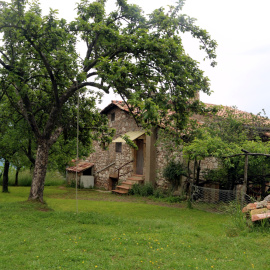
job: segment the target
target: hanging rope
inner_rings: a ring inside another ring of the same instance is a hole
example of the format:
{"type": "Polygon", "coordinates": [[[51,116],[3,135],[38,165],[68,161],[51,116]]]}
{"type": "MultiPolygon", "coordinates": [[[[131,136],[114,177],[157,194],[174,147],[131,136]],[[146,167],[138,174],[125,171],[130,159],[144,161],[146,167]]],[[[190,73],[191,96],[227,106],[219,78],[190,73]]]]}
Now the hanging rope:
{"type": "Polygon", "coordinates": [[[76,161],[76,212],[78,215],[78,171],[79,155],[79,92],[78,90],[77,105],[77,138],[76,142],[77,146],[76,161]]]}

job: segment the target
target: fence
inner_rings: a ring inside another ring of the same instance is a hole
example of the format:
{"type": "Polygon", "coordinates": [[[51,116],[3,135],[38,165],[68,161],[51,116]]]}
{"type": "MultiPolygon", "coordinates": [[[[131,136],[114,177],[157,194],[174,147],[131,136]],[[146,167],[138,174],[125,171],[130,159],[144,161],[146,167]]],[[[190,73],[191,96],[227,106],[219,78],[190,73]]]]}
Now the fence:
{"type": "MultiPolygon", "coordinates": [[[[232,190],[224,190],[205,187],[195,186],[197,185],[191,185],[191,193],[190,200],[192,207],[197,209],[211,212],[222,213],[227,213],[229,209],[231,204],[239,204],[243,207],[242,193],[238,191],[232,190]]],[[[245,194],[245,198],[244,203],[252,202],[254,201],[252,198],[245,194]]]]}

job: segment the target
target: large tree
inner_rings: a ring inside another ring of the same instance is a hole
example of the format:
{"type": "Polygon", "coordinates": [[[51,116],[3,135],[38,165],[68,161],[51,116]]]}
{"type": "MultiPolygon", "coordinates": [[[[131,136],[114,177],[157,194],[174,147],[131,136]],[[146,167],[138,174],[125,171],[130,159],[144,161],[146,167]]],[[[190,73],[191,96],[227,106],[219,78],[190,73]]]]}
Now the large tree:
{"type": "Polygon", "coordinates": [[[126,0],[116,0],[116,11],[106,13],[105,7],[106,1],[102,0],[91,1],[83,0],[77,5],[78,16],[73,22],[68,23],[63,19],[57,19],[57,12],[53,10],[46,16],[42,16],[41,9],[36,1],[31,2],[24,0],[12,0],[11,3],[1,2],[0,21],[0,31],[3,36],[0,51],[1,78],[6,94],[13,105],[23,116],[29,124],[37,141],[37,149],[35,167],[29,199],[43,201],[44,182],[48,160],[49,150],[63,132],[67,117],[70,113],[74,104],[73,100],[75,94],[86,86],[108,93],[110,88],[121,95],[124,100],[129,100],[130,104],[141,109],[141,117],[145,122],[154,124],[166,118],[167,112],[174,110],[176,114],[170,114],[178,128],[183,128],[188,118],[188,113],[196,108],[197,103],[194,104],[188,100],[193,99],[197,91],[209,92],[209,82],[198,67],[198,63],[186,54],[182,45],[180,33],[189,32],[201,42],[201,48],[206,51],[207,57],[211,59],[211,65],[215,65],[215,54],[216,42],[211,39],[208,33],[194,24],[194,19],[180,14],[184,1],[180,1],[175,7],[170,7],[167,13],[162,7],[146,17],[138,6],[128,4],[126,0]],[[79,55],[77,43],[82,41],[85,45],[86,51],[84,56],[79,55]]]}

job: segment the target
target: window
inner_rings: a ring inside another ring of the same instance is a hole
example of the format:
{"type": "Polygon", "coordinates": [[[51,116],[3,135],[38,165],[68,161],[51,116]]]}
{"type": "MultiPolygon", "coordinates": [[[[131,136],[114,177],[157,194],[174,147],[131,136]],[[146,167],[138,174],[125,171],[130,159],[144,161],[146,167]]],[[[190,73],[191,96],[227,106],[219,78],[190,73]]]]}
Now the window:
{"type": "Polygon", "coordinates": [[[115,113],[112,113],[111,116],[111,121],[115,121],[115,113]]]}
{"type": "Polygon", "coordinates": [[[115,151],[119,153],[123,152],[122,151],[122,143],[120,142],[116,142],[116,144],[115,151]]]}
{"type": "Polygon", "coordinates": [[[90,176],[88,175],[92,176],[93,174],[92,168],[94,167],[92,167],[87,169],[83,172],[83,175],[87,175],[90,176]]]}
{"type": "Polygon", "coordinates": [[[102,150],[106,150],[106,146],[105,142],[101,142],[101,148],[102,150]]]}

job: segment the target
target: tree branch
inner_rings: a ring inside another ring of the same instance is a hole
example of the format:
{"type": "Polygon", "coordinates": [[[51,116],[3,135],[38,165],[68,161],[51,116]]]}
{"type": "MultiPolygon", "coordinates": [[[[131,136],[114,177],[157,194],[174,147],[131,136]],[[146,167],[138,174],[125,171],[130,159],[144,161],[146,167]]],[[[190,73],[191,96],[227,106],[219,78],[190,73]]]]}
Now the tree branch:
{"type": "Polygon", "coordinates": [[[15,84],[13,84],[16,93],[19,98],[18,105],[21,111],[21,112],[30,125],[32,129],[32,130],[37,137],[40,137],[41,135],[40,131],[36,122],[34,115],[32,111],[30,100],[29,101],[28,95],[25,94],[22,98],[15,84]]]}
{"type": "Polygon", "coordinates": [[[6,54],[1,50],[0,49],[0,53],[10,62],[10,60],[6,54]]]}
{"type": "Polygon", "coordinates": [[[32,40],[25,32],[27,31],[25,29],[24,33],[25,37],[35,50],[37,51],[41,58],[49,75],[53,86],[53,90],[56,102],[56,105],[59,106],[59,102],[58,89],[56,81],[49,63],[46,57],[45,56],[36,45],[32,40]]]}
{"type": "Polygon", "coordinates": [[[55,131],[51,136],[49,140],[49,148],[55,143],[63,131],[63,127],[58,127],[55,131]]]}
{"type": "Polygon", "coordinates": [[[97,72],[94,72],[87,74],[87,78],[91,78],[89,77],[97,75],[99,74],[97,72]]]}

